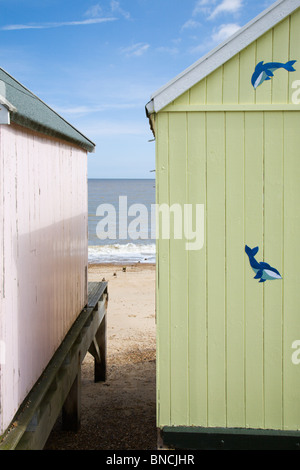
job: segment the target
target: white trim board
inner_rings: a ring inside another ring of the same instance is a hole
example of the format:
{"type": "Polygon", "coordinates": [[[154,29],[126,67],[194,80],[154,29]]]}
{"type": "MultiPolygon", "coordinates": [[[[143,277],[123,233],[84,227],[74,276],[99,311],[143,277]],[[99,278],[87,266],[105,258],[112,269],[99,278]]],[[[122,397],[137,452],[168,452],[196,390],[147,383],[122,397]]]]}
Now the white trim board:
{"type": "Polygon", "coordinates": [[[152,94],[150,102],[146,106],[146,110],[149,115],[155,112],[158,112],[203,79],[253,42],[300,7],[300,0],[278,0],[272,5],[221,44],[181,73],[172,80],[152,94]]]}
{"type": "Polygon", "coordinates": [[[0,105],[2,105],[6,107],[10,112],[17,112],[17,108],[10,103],[5,97],[0,94],[0,105]]]}

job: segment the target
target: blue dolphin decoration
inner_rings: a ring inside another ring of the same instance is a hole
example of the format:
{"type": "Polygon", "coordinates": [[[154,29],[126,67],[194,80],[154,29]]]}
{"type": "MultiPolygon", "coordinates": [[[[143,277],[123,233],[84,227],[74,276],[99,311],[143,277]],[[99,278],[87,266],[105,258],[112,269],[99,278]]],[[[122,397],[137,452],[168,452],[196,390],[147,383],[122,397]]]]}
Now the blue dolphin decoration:
{"type": "Polygon", "coordinates": [[[252,249],[245,244],[245,251],[249,258],[250,265],[255,273],[254,279],[260,279],[260,284],[268,280],[282,279],[281,275],[275,268],[271,267],[268,263],[262,262],[258,262],[255,258],[255,256],[259,250],[259,246],[252,249]]]}
{"type": "Polygon", "coordinates": [[[264,61],[258,63],[252,76],[251,82],[255,90],[259,86],[266,80],[270,80],[274,76],[273,72],[281,68],[285,69],[289,72],[293,72],[297,70],[292,66],[295,64],[296,60],[292,60],[284,64],[285,63],[276,62],[264,63],[264,61]]]}

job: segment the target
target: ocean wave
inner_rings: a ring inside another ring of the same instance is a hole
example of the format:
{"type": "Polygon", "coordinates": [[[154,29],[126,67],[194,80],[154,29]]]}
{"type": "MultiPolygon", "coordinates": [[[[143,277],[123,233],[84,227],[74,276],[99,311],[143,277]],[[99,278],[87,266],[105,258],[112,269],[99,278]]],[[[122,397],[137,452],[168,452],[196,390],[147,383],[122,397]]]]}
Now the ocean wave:
{"type": "Polygon", "coordinates": [[[130,243],[126,244],[121,244],[89,246],[88,253],[88,260],[90,264],[105,263],[155,263],[156,259],[156,248],[155,244],[139,244],[130,243]]]}

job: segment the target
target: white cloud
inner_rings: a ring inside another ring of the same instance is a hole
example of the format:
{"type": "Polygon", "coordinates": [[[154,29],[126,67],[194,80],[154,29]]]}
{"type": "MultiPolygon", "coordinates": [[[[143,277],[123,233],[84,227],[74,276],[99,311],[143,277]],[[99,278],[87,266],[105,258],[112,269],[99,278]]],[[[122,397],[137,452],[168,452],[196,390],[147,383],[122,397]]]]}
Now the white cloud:
{"type": "Polygon", "coordinates": [[[209,19],[213,19],[217,16],[222,13],[236,13],[242,8],[244,0],[223,0],[217,4],[217,0],[197,0],[195,4],[194,9],[192,15],[194,17],[200,14],[205,14],[209,19]]]}
{"type": "Polygon", "coordinates": [[[94,17],[107,16],[111,14],[111,13],[120,15],[127,19],[130,19],[131,17],[130,13],[126,11],[120,6],[120,2],[116,0],[111,0],[109,4],[105,9],[98,3],[94,5],[93,5],[85,12],[85,16],[90,17],[94,17]]]}
{"type": "Polygon", "coordinates": [[[99,17],[103,15],[103,10],[99,3],[95,5],[91,6],[85,13],[84,16],[91,17],[99,17]]]}
{"type": "Polygon", "coordinates": [[[185,22],[182,27],[181,30],[188,29],[195,29],[201,26],[201,23],[192,19],[190,19],[185,22]]]}
{"type": "Polygon", "coordinates": [[[120,15],[127,19],[130,19],[130,13],[122,9],[119,1],[115,0],[111,0],[108,8],[104,11],[102,7],[99,3],[91,6],[83,15],[88,18],[84,20],[74,21],[44,22],[38,23],[16,24],[7,25],[0,28],[0,30],[14,30],[37,29],[44,29],[61,27],[66,26],[73,26],[88,25],[108,22],[117,20],[117,15],[120,15]]]}
{"type": "Polygon", "coordinates": [[[221,13],[235,13],[240,10],[243,5],[243,0],[222,0],[222,1],[212,12],[209,19],[213,19],[221,13]]]}
{"type": "Polygon", "coordinates": [[[216,43],[220,43],[224,41],[229,37],[236,33],[240,28],[241,27],[237,24],[232,23],[228,24],[221,24],[217,31],[213,33],[212,38],[213,42],[216,43]]]}
{"type": "Polygon", "coordinates": [[[208,52],[234,34],[240,29],[240,25],[233,23],[228,24],[221,24],[218,28],[214,29],[213,33],[210,38],[206,39],[200,44],[190,49],[189,52],[193,54],[203,54],[208,52]]]}
{"type": "Polygon", "coordinates": [[[211,10],[211,5],[215,4],[216,2],[216,0],[197,0],[195,4],[194,9],[192,15],[195,16],[202,13],[209,13],[211,10]]]}
{"type": "Polygon", "coordinates": [[[182,38],[180,36],[179,38],[173,39],[172,42],[177,45],[181,43],[182,42],[182,38]]]}
{"type": "Polygon", "coordinates": [[[101,23],[113,21],[117,21],[117,18],[112,17],[108,18],[92,18],[84,20],[76,21],[55,22],[43,23],[35,23],[21,24],[7,25],[0,28],[2,30],[11,30],[34,29],[44,29],[61,27],[66,26],[71,26],[88,25],[101,23]]]}
{"type": "Polygon", "coordinates": [[[87,114],[94,113],[104,112],[112,110],[122,110],[133,109],[141,106],[136,103],[111,103],[109,104],[102,104],[98,106],[92,106],[82,105],[67,107],[52,106],[52,108],[58,113],[62,115],[66,114],[71,115],[83,115],[87,114]]]}
{"type": "Polygon", "coordinates": [[[118,13],[125,17],[123,18],[130,19],[130,13],[122,9],[120,5],[120,2],[115,0],[111,0],[110,5],[112,13],[118,13]]]}
{"type": "Polygon", "coordinates": [[[176,47],[161,46],[156,48],[156,51],[160,53],[165,53],[171,55],[175,55],[179,53],[179,49],[176,47]]]}
{"type": "Polygon", "coordinates": [[[140,56],[142,55],[149,49],[150,45],[145,43],[137,43],[133,45],[128,47],[122,48],[121,51],[123,53],[128,57],[133,56],[140,56]]]}

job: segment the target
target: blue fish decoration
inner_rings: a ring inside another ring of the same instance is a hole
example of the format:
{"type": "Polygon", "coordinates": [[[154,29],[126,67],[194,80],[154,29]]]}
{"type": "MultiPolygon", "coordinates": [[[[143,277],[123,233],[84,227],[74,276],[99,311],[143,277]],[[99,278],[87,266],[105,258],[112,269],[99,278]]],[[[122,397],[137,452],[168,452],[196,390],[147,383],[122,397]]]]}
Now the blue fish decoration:
{"type": "Polygon", "coordinates": [[[264,61],[258,63],[252,76],[251,81],[254,88],[255,89],[265,81],[270,80],[274,75],[274,71],[278,70],[278,69],[282,68],[289,72],[293,72],[297,70],[292,66],[295,64],[296,60],[292,60],[285,63],[276,62],[264,63],[264,61]]]}
{"type": "Polygon", "coordinates": [[[255,256],[259,250],[259,246],[252,249],[246,245],[245,247],[245,251],[249,258],[250,265],[256,275],[255,275],[254,279],[260,279],[260,284],[268,280],[282,279],[281,275],[275,268],[271,267],[268,263],[262,262],[258,262],[255,258],[255,256]]]}

